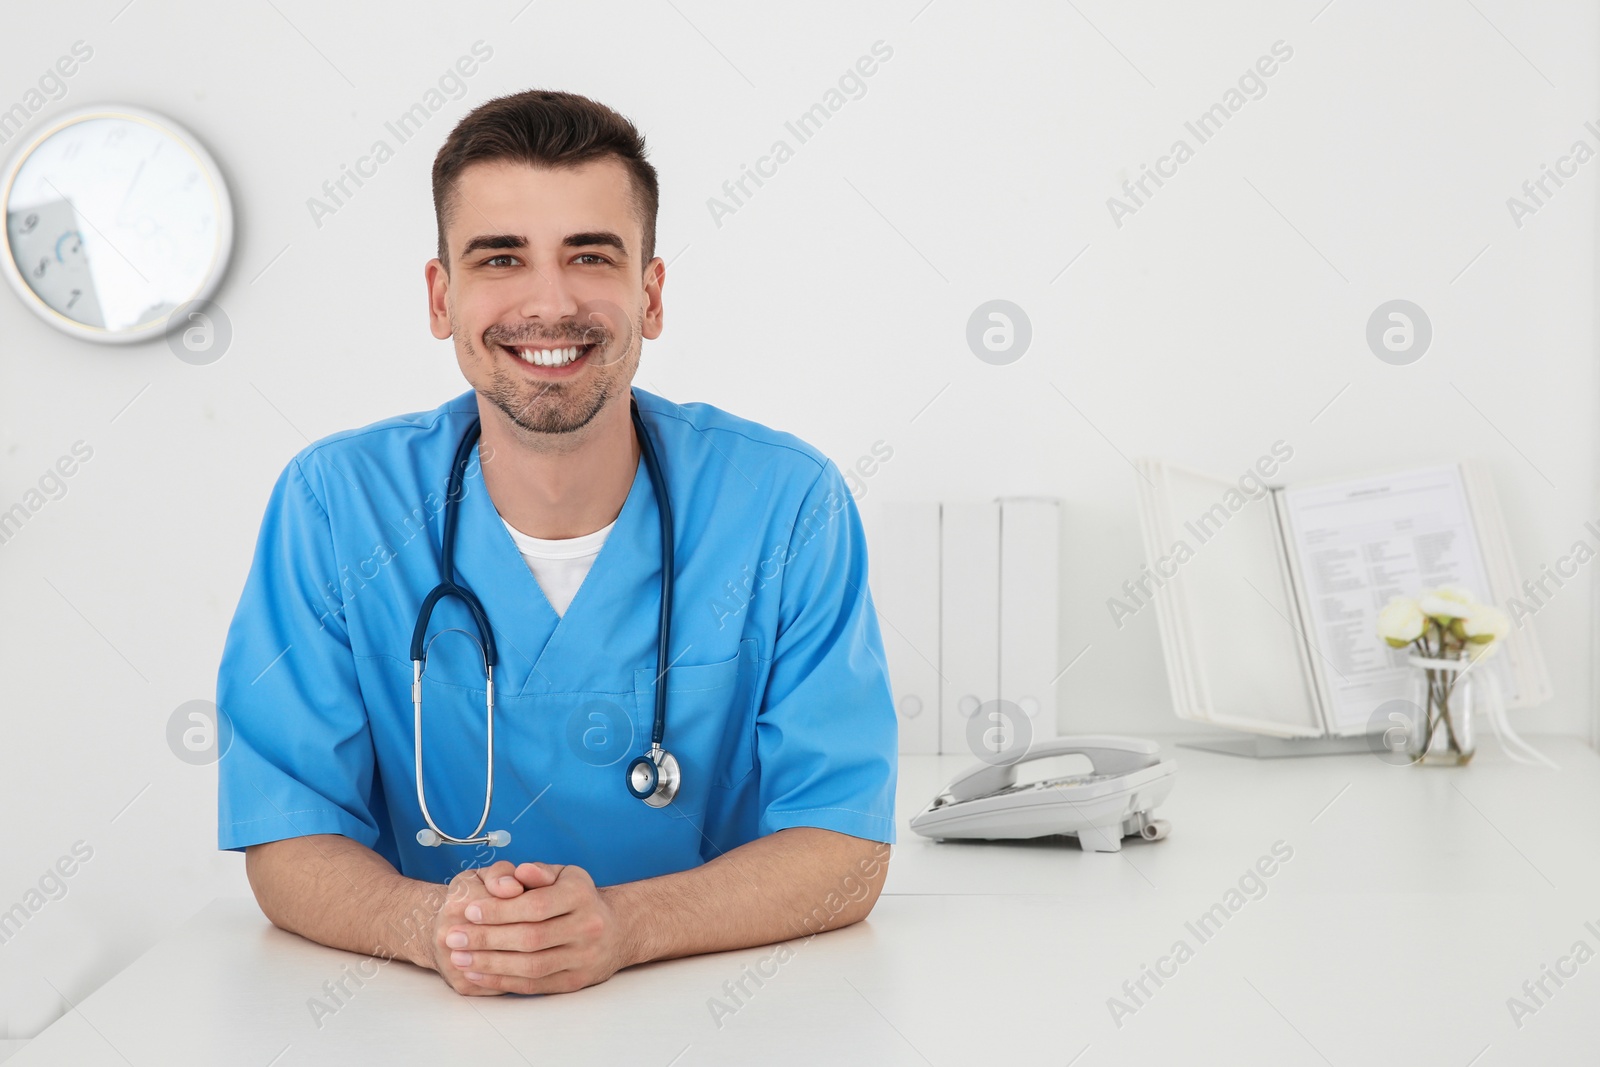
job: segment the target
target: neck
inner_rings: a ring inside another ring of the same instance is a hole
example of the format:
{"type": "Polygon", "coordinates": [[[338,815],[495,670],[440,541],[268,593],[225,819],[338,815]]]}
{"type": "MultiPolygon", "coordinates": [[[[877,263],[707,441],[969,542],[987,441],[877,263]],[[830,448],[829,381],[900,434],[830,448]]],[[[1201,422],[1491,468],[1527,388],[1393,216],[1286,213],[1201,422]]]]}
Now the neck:
{"type": "Polygon", "coordinates": [[[544,539],[566,539],[594,532],[616,520],[631,488],[639,460],[639,448],[626,396],[606,405],[585,428],[570,434],[541,434],[523,429],[480,396],[478,402],[481,425],[480,459],[485,485],[496,510],[509,524],[526,535],[544,539]]]}

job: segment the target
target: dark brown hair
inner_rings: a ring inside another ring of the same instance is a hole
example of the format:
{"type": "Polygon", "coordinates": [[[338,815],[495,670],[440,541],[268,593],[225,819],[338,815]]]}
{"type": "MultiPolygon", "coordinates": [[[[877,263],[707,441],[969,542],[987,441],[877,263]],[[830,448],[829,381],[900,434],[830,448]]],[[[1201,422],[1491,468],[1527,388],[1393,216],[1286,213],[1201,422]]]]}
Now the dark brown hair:
{"type": "Polygon", "coordinates": [[[450,266],[445,231],[455,212],[455,184],[461,172],[471,164],[488,161],[508,161],[548,167],[577,166],[597,158],[616,157],[628,168],[634,191],[634,206],[641,220],[643,240],[641,268],[653,258],[659,197],[656,169],[647,161],[645,139],[626,117],[584,96],[560,91],[531,90],[486,101],[468,114],[455,126],[436,156],[431,176],[438,231],[438,254],[448,273],[450,266]]]}

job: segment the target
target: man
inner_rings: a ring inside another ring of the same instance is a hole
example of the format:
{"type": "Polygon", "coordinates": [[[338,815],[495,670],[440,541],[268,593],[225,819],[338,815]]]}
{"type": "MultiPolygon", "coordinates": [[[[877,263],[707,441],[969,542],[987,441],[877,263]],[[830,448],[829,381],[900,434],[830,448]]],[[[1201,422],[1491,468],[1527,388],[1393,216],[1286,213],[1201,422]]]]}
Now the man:
{"type": "MultiPolygon", "coordinates": [[[[894,838],[895,724],[859,518],[839,470],[803,441],[704,405],[677,405],[631,386],[645,339],[661,335],[665,265],[654,253],[658,184],[637,130],[614,111],[574,94],[532,91],[486,102],[455,127],[433,164],[439,255],[426,266],[432,332],[452,342],[471,390],[439,407],[330,436],[299,452],[276,482],[219,671],[218,703],[233,732],[219,769],[219,847],[246,851],[248,878],[273,924],[321,943],[429,966],[462,995],[574,991],[644,961],[780,941],[860,921],[876,903],[894,838]],[[682,768],[677,793],[641,801],[626,770],[651,748],[657,690],[668,693],[663,746],[682,768]],[[642,451],[648,440],[660,462],[672,514],[675,590],[666,672],[658,670],[664,515],[642,451]],[[421,602],[441,579],[445,516],[456,513],[451,581],[476,595],[489,633],[461,595],[434,603],[419,657],[408,652],[421,602]],[[446,487],[474,419],[482,435],[463,460],[459,490],[446,487]],[[413,659],[422,660],[422,711],[413,716],[413,659]],[[443,833],[477,840],[475,845],[432,844],[443,833]],[[488,642],[497,646],[489,710],[488,642]]],[[[754,365],[766,346],[742,346],[751,374],[776,376],[790,364],[754,365]]]]}

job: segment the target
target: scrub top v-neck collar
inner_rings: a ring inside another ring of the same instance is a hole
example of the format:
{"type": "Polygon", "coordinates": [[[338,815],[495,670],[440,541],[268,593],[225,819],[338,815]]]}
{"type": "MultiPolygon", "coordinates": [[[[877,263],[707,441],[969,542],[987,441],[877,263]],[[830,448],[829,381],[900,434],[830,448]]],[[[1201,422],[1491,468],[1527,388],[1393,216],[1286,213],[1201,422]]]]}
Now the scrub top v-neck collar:
{"type": "MultiPolygon", "coordinates": [[[[604,654],[606,630],[620,623],[625,606],[658,594],[660,574],[660,537],[657,514],[645,465],[637,460],[632,484],[615,524],[564,615],[557,614],[521,556],[492,501],[482,476],[480,449],[474,447],[466,473],[459,517],[457,570],[485,607],[500,653],[496,687],[512,694],[596,690],[595,656],[604,654]]],[[[618,680],[631,675],[632,665],[617,664],[618,680]]]]}

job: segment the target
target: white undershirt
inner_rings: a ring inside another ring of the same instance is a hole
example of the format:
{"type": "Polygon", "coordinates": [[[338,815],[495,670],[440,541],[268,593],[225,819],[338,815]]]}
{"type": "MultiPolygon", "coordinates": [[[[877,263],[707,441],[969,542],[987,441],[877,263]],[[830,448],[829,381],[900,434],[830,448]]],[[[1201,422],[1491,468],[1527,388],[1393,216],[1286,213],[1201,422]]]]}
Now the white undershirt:
{"type": "Polygon", "coordinates": [[[502,516],[502,521],[551,605],[559,616],[563,616],[614,526],[615,521],[592,533],[569,539],[542,539],[529,536],[514,528],[502,516]]]}

